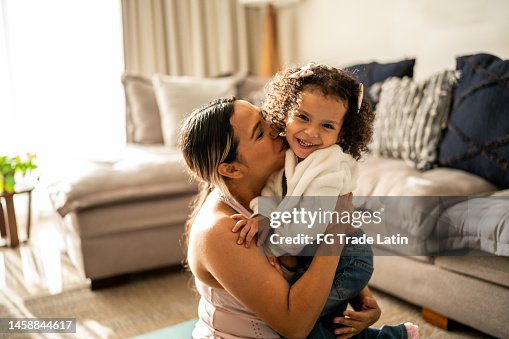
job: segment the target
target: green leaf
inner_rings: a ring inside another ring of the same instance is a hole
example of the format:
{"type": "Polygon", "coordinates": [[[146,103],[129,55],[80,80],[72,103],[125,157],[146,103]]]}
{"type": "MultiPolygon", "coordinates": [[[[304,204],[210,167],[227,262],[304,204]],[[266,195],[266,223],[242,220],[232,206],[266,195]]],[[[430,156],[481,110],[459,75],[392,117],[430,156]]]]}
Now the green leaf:
{"type": "Polygon", "coordinates": [[[6,155],[0,156],[0,192],[6,191],[9,192],[13,192],[15,185],[15,177],[16,173],[20,173],[23,177],[29,172],[30,172],[38,166],[32,162],[36,157],[36,155],[27,153],[25,159],[18,155],[13,157],[6,155]]]}
{"type": "Polygon", "coordinates": [[[12,193],[14,192],[15,180],[13,175],[9,174],[5,176],[5,181],[4,179],[5,185],[5,191],[9,192],[7,193],[12,193]]]}

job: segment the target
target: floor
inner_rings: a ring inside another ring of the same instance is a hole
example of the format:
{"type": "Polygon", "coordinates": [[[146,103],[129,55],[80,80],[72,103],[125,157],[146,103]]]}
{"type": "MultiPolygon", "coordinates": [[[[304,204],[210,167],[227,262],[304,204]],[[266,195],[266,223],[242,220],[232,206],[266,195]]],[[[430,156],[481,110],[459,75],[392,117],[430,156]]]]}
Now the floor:
{"type": "MultiPolygon", "coordinates": [[[[49,218],[41,222],[37,222],[32,229],[29,241],[23,243],[17,248],[0,247],[0,290],[5,291],[20,300],[28,300],[60,293],[64,291],[78,290],[89,287],[90,283],[77,268],[73,266],[65,252],[64,242],[57,219],[49,218]]],[[[386,311],[397,309],[393,313],[399,317],[404,314],[405,319],[413,321],[421,325],[422,332],[426,332],[425,337],[442,338],[483,338],[487,336],[461,325],[459,329],[445,332],[425,323],[420,316],[418,308],[386,295],[377,293],[377,298],[386,311]]],[[[20,225],[20,239],[26,238],[26,225],[20,225]]],[[[390,322],[398,323],[400,319],[392,319],[389,312],[383,312],[390,322]]],[[[188,289],[187,279],[183,279],[182,288],[188,289]]],[[[148,279],[145,275],[142,279],[148,279]]]]}
{"type": "Polygon", "coordinates": [[[46,295],[57,294],[63,291],[79,288],[90,283],[82,273],[74,267],[66,254],[62,234],[59,229],[59,221],[52,218],[47,218],[34,224],[31,228],[30,238],[27,242],[26,225],[19,221],[18,235],[22,242],[19,247],[13,248],[6,247],[5,239],[0,239],[0,276],[0,289],[10,291],[23,299],[46,295]]]}

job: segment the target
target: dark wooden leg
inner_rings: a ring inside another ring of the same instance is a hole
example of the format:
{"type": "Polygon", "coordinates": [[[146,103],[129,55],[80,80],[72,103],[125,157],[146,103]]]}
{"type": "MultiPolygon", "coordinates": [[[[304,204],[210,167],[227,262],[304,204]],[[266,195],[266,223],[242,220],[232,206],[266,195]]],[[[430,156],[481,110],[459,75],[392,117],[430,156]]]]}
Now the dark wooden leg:
{"type": "Polygon", "coordinates": [[[423,318],[428,322],[433,325],[445,330],[447,330],[449,323],[449,322],[448,318],[440,314],[426,308],[422,308],[422,312],[421,313],[423,318]]]}
{"type": "Polygon", "coordinates": [[[27,221],[27,241],[30,237],[31,217],[31,213],[32,197],[32,191],[29,191],[28,194],[28,202],[27,221]]]}
{"type": "Polygon", "coordinates": [[[130,281],[131,277],[129,274],[123,274],[125,275],[120,275],[106,278],[91,280],[91,289],[93,290],[97,290],[112,287],[118,286],[119,285],[124,284],[130,281]]]}
{"type": "Polygon", "coordinates": [[[15,247],[19,245],[19,240],[17,230],[17,225],[14,205],[13,196],[12,194],[6,194],[4,198],[5,198],[7,217],[7,236],[8,246],[15,247]]]}
{"type": "Polygon", "coordinates": [[[4,214],[2,202],[0,200],[0,233],[1,237],[6,237],[7,234],[6,229],[6,225],[5,216],[4,214]]]}

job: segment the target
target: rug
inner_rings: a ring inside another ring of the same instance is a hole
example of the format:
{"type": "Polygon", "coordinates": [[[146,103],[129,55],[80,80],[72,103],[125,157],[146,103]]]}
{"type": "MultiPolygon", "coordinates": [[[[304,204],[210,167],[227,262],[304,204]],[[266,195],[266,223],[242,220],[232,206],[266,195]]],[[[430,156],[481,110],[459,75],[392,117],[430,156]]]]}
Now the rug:
{"type": "Polygon", "coordinates": [[[196,318],[171,326],[139,336],[134,337],[133,339],[156,339],[179,338],[188,338],[190,337],[198,319],[196,318]]]}
{"type": "MultiPolygon", "coordinates": [[[[21,300],[0,291],[0,317],[67,317],[76,318],[77,330],[76,334],[44,334],[43,338],[128,338],[156,330],[197,317],[198,297],[190,285],[191,278],[189,274],[173,271],[165,271],[133,277],[128,283],[95,291],[85,288],[66,292],[56,295],[41,297],[25,300],[21,300]]],[[[0,338],[6,337],[13,338],[40,338],[41,334],[23,334],[11,335],[0,334],[0,338]]]]}
{"type": "MultiPolygon", "coordinates": [[[[92,292],[89,288],[82,288],[55,295],[39,297],[23,300],[8,294],[0,289],[0,317],[69,317],[76,318],[77,326],[77,334],[20,334],[12,335],[0,334],[0,338],[128,338],[159,330],[197,317],[198,298],[192,286],[190,274],[173,270],[169,271],[165,270],[136,276],[125,284],[92,292]]],[[[376,325],[378,327],[384,324],[396,324],[407,321],[420,325],[421,338],[487,338],[489,337],[471,329],[459,326],[451,331],[444,331],[425,322],[421,317],[419,308],[404,302],[378,291],[373,291],[382,310],[382,317],[376,325]]]]}

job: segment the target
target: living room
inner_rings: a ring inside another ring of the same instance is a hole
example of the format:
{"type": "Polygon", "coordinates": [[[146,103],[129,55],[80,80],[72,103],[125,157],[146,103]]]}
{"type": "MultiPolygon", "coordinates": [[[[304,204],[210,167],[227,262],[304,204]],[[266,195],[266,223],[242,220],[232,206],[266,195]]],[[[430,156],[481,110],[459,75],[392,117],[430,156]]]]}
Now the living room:
{"type": "MultiPolygon", "coordinates": [[[[420,212],[420,216],[398,215],[383,222],[403,224],[400,229],[385,229],[385,236],[400,234],[411,238],[405,253],[376,255],[374,275],[370,285],[383,313],[375,327],[409,321],[419,325],[422,337],[505,337],[509,331],[509,266],[508,199],[509,177],[508,60],[508,2],[501,0],[406,1],[246,0],[179,1],[171,0],[74,1],[50,0],[42,2],[5,0],[0,3],[0,60],[2,99],[0,103],[0,157],[19,155],[27,170],[27,176],[15,175],[17,186],[10,188],[11,182],[2,183],[2,247],[0,251],[0,318],[75,318],[76,332],[69,337],[134,337],[197,319],[198,296],[189,284],[193,276],[183,270],[180,241],[191,200],[197,189],[184,170],[175,139],[182,115],[213,98],[232,94],[259,104],[263,98],[263,85],[280,67],[318,63],[349,69],[364,83],[366,96],[377,101],[378,128],[371,151],[379,154],[379,158],[362,161],[357,197],[409,196],[413,206],[407,210],[420,212]],[[444,115],[435,118],[432,158],[423,162],[403,147],[394,149],[396,131],[405,129],[389,118],[407,88],[422,89],[411,120],[431,111],[418,103],[432,101],[444,115]],[[456,79],[438,96],[424,90],[444,72],[456,79]],[[467,250],[468,254],[442,254],[443,250],[467,250]],[[468,136],[462,139],[452,132],[455,127],[468,136]],[[443,232],[442,225],[461,225],[443,232]],[[391,76],[406,82],[386,82],[391,76]],[[455,197],[454,202],[438,197],[455,197]]],[[[10,333],[15,337],[37,337],[38,333],[10,333]]]]}

